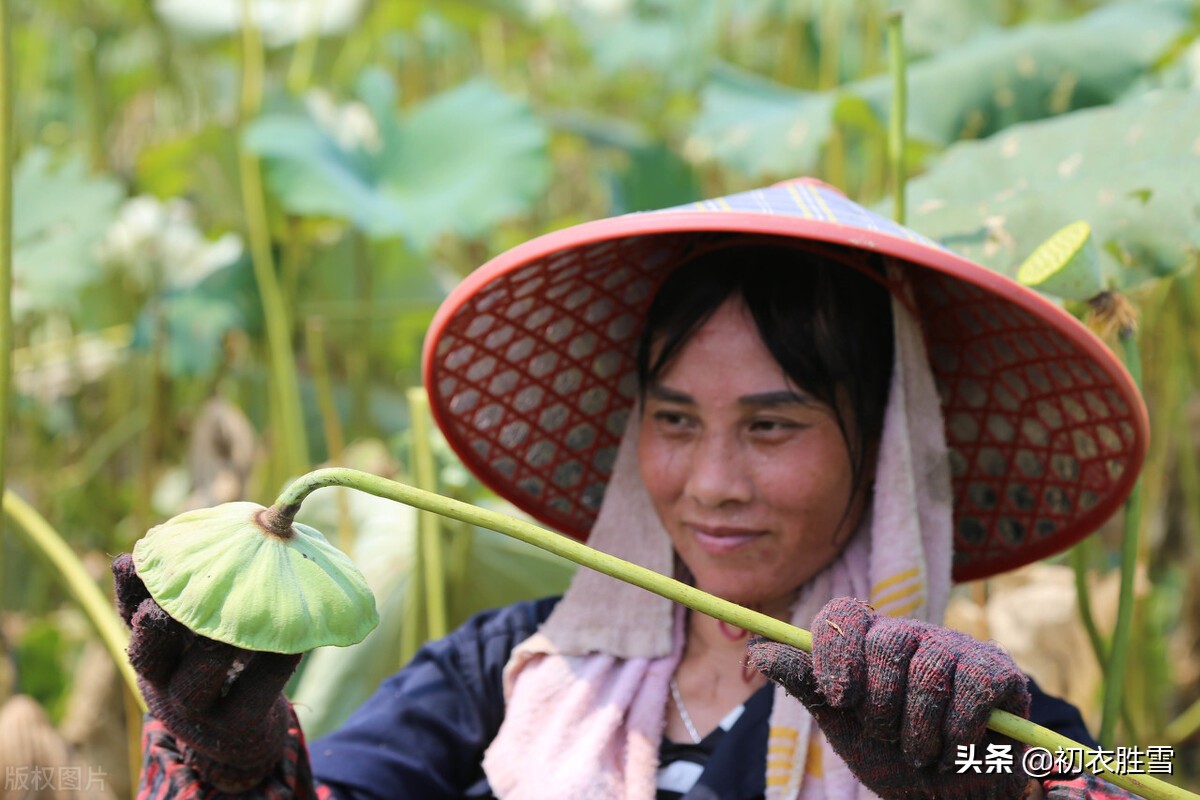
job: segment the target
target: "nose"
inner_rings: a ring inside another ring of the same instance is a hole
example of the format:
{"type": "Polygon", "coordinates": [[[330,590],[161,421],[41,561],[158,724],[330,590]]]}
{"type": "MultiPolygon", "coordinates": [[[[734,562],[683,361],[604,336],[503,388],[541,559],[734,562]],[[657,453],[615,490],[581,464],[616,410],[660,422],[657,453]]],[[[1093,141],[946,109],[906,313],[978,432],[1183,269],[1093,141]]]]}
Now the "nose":
{"type": "Polygon", "coordinates": [[[702,437],[692,451],[685,491],[690,498],[705,507],[712,508],[749,502],[754,496],[753,480],[735,436],[712,433],[702,437]]]}

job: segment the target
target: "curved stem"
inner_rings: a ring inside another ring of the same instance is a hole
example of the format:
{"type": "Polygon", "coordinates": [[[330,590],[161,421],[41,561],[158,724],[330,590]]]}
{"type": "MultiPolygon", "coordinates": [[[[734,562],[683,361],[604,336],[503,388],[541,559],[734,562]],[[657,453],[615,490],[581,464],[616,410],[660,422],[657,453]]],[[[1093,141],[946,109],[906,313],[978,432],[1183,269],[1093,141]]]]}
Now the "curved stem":
{"type": "MultiPolygon", "coordinates": [[[[281,493],[272,509],[282,519],[294,519],[305,497],[318,489],[328,487],[347,487],[508,535],[589,568],[640,587],[694,610],[748,631],[811,652],[811,633],[761,613],[744,608],[638,565],[627,562],[529,522],[349,468],[327,468],[308,473],[295,481],[281,493]]],[[[993,710],[987,727],[1016,740],[1054,752],[1058,748],[1090,754],[1094,751],[1068,738],[1008,712],[993,710]]],[[[1104,771],[1099,774],[1106,780],[1150,800],[1200,800],[1200,796],[1144,774],[1119,774],[1104,771]]],[[[1095,762],[1083,762],[1100,764],[1104,761],[1098,757],[1095,762]]]]}
{"type": "Polygon", "coordinates": [[[129,636],[120,618],[87,572],[82,563],[56,530],[31,506],[10,490],[3,493],[3,511],[17,524],[16,529],[23,533],[27,545],[36,554],[48,563],[56,577],[84,612],[116,665],[133,697],[137,699],[142,711],[146,710],[137,685],[136,675],[126,653],[129,636]]]}
{"type": "MultiPolygon", "coordinates": [[[[1142,501],[1142,482],[1139,477],[1126,503],[1123,532],[1118,609],[1105,671],[1105,683],[1099,740],[1103,748],[1112,748],[1114,739],[1116,723],[1120,713],[1133,619],[1134,587],[1138,554],[1138,537],[1141,519],[1142,501]]],[[[1119,333],[1126,365],[1136,386],[1141,387],[1141,364],[1135,332],[1131,326],[1119,333]]]]}

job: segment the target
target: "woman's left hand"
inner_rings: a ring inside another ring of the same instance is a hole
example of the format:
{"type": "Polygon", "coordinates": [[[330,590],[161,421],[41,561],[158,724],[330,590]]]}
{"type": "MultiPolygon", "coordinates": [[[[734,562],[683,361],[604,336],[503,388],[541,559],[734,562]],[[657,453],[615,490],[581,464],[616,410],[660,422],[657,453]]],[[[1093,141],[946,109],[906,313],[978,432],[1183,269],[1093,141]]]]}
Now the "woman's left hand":
{"type": "Polygon", "coordinates": [[[755,640],[748,648],[748,661],[806,705],[832,746],[863,784],[885,799],[926,800],[1014,800],[1021,797],[1030,781],[1021,767],[1024,745],[987,730],[988,715],[997,708],[1027,717],[1030,701],[1026,676],[1000,648],[947,628],[915,620],[877,615],[868,603],[841,597],[828,603],[814,619],[812,654],[769,640],[755,640]],[[984,763],[994,763],[1006,744],[1009,748],[1001,771],[987,772],[984,763]],[[981,769],[960,769],[968,754],[981,769]]]}

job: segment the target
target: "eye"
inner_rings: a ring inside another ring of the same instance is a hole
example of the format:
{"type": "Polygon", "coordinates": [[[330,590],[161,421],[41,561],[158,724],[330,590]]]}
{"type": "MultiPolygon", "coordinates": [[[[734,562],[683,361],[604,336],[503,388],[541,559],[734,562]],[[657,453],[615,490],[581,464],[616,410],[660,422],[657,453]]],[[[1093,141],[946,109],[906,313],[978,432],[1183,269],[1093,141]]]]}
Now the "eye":
{"type": "Polygon", "coordinates": [[[685,433],[695,428],[696,422],[691,416],[679,411],[667,409],[661,409],[653,413],[652,417],[661,432],[670,434],[674,433],[678,434],[685,433]]]}
{"type": "Polygon", "coordinates": [[[749,427],[750,433],[767,438],[781,438],[808,426],[794,420],[775,418],[760,418],[751,421],[749,427]]]}

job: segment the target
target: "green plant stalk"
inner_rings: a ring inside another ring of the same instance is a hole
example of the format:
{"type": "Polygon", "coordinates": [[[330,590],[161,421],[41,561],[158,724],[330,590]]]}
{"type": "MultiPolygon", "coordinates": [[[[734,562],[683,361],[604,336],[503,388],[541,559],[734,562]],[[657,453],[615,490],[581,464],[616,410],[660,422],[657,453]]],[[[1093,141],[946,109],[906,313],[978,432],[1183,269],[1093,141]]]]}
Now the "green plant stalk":
{"type": "MultiPolygon", "coordinates": [[[[1083,539],[1070,550],[1070,558],[1074,574],[1078,613],[1089,639],[1090,644],[1098,664],[1103,669],[1108,659],[1108,647],[1102,636],[1096,623],[1092,609],[1090,589],[1087,580],[1088,555],[1090,550],[1091,539],[1083,539]]],[[[1139,739],[1127,697],[1121,697],[1121,717],[1132,740],[1139,739]]]]}
{"type": "Polygon", "coordinates": [[[287,76],[287,87],[292,94],[299,95],[306,91],[310,85],[320,36],[320,20],[325,4],[323,0],[312,4],[306,21],[307,27],[299,41],[296,43],[287,76]]]}
{"type": "Polygon", "coordinates": [[[142,711],[146,710],[137,686],[136,675],[126,653],[129,637],[124,625],[108,600],[89,575],[78,557],[61,536],[33,507],[11,491],[5,491],[3,497],[3,511],[16,523],[15,530],[22,534],[26,546],[46,562],[65,590],[81,608],[115,663],[128,689],[138,701],[142,711]]]}
{"type": "Polygon", "coordinates": [[[86,28],[80,28],[71,36],[71,45],[74,51],[76,72],[79,87],[78,95],[82,97],[86,112],[87,134],[90,164],[93,169],[100,171],[107,169],[107,150],[104,140],[104,107],[96,75],[97,44],[95,32],[86,28]]]}
{"type": "Polygon", "coordinates": [[[903,43],[902,30],[903,17],[900,11],[889,13],[887,20],[887,36],[890,71],[893,83],[892,102],[889,118],[888,139],[888,156],[893,194],[893,217],[900,224],[905,224],[906,218],[905,191],[905,168],[907,97],[906,57],[903,43]]]}
{"type": "Polygon", "coordinates": [[[1107,660],[1107,646],[1101,635],[1093,613],[1089,586],[1087,581],[1088,555],[1091,540],[1085,539],[1074,546],[1069,553],[1074,575],[1078,613],[1089,639],[1094,654],[1101,667],[1107,660]]]}
{"type": "Polygon", "coordinates": [[[1189,739],[1200,730],[1200,699],[1198,699],[1163,729],[1163,739],[1167,745],[1173,745],[1181,743],[1189,739]]]}
{"type": "MultiPolygon", "coordinates": [[[[1105,681],[1099,741],[1102,747],[1111,748],[1114,742],[1116,722],[1120,712],[1133,618],[1134,586],[1138,553],[1138,537],[1142,513],[1142,482],[1139,477],[1126,503],[1124,522],[1120,573],[1121,577],[1117,616],[1105,671],[1105,681]]],[[[1132,328],[1120,332],[1119,336],[1126,366],[1136,386],[1142,386],[1141,365],[1136,336],[1132,328]]]]}
{"type": "MultiPolygon", "coordinates": [[[[12,167],[15,155],[13,140],[13,91],[11,29],[8,0],[0,0],[0,163],[0,260],[0,494],[4,494],[4,483],[7,461],[7,436],[9,428],[13,340],[11,305],[13,252],[12,239],[13,222],[12,167]]],[[[3,554],[6,541],[6,526],[0,514],[0,566],[3,562],[3,554]]],[[[2,568],[0,568],[0,610],[3,609],[4,585],[2,568]]]]}
{"type": "MultiPolygon", "coordinates": [[[[427,624],[426,633],[430,639],[441,638],[448,633],[445,573],[440,516],[428,511],[419,511],[418,516],[421,580],[424,589],[427,624]]],[[[435,492],[437,488],[435,463],[430,440],[431,434],[429,402],[422,386],[408,389],[407,396],[410,412],[410,432],[412,440],[412,472],[417,486],[428,491],[435,492]]]]}
{"type": "MultiPolygon", "coordinates": [[[[323,319],[314,316],[306,319],[306,347],[325,438],[328,459],[335,464],[343,464],[344,442],[340,420],[337,411],[326,353],[323,319]]],[[[350,555],[354,552],[354,527],[351,521],[348,500],[345,491],[339,491],[336,500],[338,519],[338,543],[340,548],[350,555]]]]}
{"type": "MultiPolygon", "coordinates": [[[[269,406],[278,414],[272,443],[281,456],[281,473],[292,476],[308,468],[309,462],[297,372],[291,344],[291,325],[271,251],[271,241],[259,160],[243,145],[239,145],[239,169],[253,269],[263,305],[271,367],[270,391],[276,400],[269,406]]],[[[246,123],[256,115],[261,105],[263,89],[264,55],[260,33],[250,11],[250,0],[243,0],[243,54],[244,70],[240,107],[242,124],[246,123]]]]}
{"type": "Polygon", "coordinates": [[[842,42],[845,26],[843,13],[844,4],[839,0],[827,0],[821,5],[819,17],[817,21],[821,39],[819,54],[817,84],[818,90],[831,90],[840,83],[840,67],[842,42]]]}
{"type": "MultiPolygon", "coordinates": [[[[535,524],[366,473],[346,468],[328,468],[311,472],[294,481],[278,498],[271,509],[283,525],[293,520],[305,497],[320,488],[340,486],[351,488],[507,535],[589,568],[640,587],[728,624],[811,652],[811,633],[761,613],[747,609],[645,568],[593,549],[564,535],[554,533],[535,524]]],[[[988,728],[1023,743],[1046,748],[1052,753],[1058,748],[1094,752],[1069,738],[1002,710],[994,710],[989,719],[988,728]]],[[[1148,775],[1101,772],[1103,778],[1149,800],[1200,800],[1200,795],[1173,786],[1148,775]]]]}

